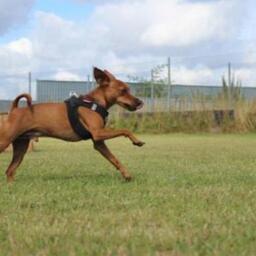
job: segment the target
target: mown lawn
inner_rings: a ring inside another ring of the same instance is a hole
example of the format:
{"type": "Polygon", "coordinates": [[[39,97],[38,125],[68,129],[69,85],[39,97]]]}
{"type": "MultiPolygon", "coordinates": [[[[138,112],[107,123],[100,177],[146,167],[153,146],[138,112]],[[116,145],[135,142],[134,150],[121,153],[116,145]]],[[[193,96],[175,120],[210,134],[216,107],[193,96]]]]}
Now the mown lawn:
{"type": "Polygon", "coordinates": [[[107,142],[111,149],[128,168],[135,178],[133,182],[127,183],[122,180],[118,172],[97,153],[92,149],[91,142],[71,143],[46,139],[42,139],[36,147],[38,151],[28,154],[17,175],[16,182],[8,186],[5,181],[4,170],[12,156],[7,152],[0,156],[1,169],[0,184],[0,255],[175,255],[256,255],[256,135],[175,135],[154,135],[140,136],[147,144],[142,148],[136,148],[126,139],[117,139],[107,142]]]}

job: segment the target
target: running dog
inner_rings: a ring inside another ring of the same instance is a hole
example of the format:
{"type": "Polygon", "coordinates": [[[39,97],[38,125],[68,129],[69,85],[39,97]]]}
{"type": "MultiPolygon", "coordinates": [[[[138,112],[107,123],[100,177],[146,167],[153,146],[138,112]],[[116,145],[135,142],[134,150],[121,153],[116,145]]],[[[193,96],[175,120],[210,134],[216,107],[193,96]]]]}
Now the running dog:
{"type": "Polygon", "coordinates": [[[21,163],[28,148],[30,140],[36,137],[51,137],[74,142],[86,139],[92,139],[95,149],[101,153],[105,158],[119,170],[125,180],[131,180],[131,176],[127,170],[110,151],[104,142],[106,140],[121,136],[128,137],[133,144],[140,147],[145,143],[136,138],[130,131],[125,129],[115,130],[105,128],[105,119],[107,111],[111,106],[117,104],[130,111],[135,111],[143,107],[143,102],[132,95],[127,84],[115,78],[115,76],[107,71],[94,68],[94,76],[97,83],[97,87],[86,95],[81,96],[75,100],[83,103],[74,106],[72,111],[72,106],[66,102],[60,103],[50,103],[32,104],[32,97],[28,94],[20,94],[13,102],[7,119],[0,128],[0,153],[4,151],[11,143],[13,147],[13,158],[6,172],[8,182],[13,181],[16,170],[21,163]],[[21,98],[26,98],[28,107],[18,108],[18,103],[21,98]],[[88,136],[84,139],[80,133],[85,132],[88,136]]]}

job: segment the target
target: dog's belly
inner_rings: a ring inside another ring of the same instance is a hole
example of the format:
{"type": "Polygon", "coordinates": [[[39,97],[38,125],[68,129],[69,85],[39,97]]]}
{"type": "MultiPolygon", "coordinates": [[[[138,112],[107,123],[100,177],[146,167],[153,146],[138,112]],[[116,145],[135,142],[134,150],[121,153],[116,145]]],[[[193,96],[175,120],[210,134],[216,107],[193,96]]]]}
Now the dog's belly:
{"type": "Polygon", "coordinates": [[[36,131],[28,131],[20,136],[21,138],[24,137],[32,139],[42,137],[46,137],[59,139],[72,142],[76,142],[81,140],[78,136],[72,133],[58,134],[44,132],[36,131]]]}

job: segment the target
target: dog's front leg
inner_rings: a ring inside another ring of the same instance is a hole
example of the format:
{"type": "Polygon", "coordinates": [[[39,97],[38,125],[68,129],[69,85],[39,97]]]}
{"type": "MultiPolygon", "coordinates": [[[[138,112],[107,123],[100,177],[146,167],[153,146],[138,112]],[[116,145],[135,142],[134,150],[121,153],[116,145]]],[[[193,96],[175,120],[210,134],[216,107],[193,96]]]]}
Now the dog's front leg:
{"type": "Polygon", "coordinates": [[[94,140],[94,148],[98,151],[111,163],[117,168],[125,179],[125,180],[129,181],[131,180],[131,176],[126,169],[119,161],[110,151],[104,142],[105,141],[99,141],[95,142],[94,140]]]}
{"type": "Polygon", "coordinates": [[[144,145],[145,143],[141,141],[138,140],[130,131],[125,129],[119,130],[103,129],[99,129],[101,130],[92,131],[93,140],[96,141],[101,141],[110,139],[122,136],[127,137],[131,140],[133,144],[140,147],[144,145]]]}

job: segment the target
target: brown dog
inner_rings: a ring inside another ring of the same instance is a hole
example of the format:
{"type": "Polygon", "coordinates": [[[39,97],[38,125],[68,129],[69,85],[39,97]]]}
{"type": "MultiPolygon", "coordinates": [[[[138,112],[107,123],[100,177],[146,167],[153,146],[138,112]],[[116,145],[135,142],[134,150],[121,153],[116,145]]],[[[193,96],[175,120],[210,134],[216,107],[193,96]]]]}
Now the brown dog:
{"type": "MultiPolygon", "coordinates": [[[[13,146],[13,158],[6,172],[8,181],[13,181],[16,170],[22,161],[29,145],[30,140],[34,137],[44,136],[56,138],[68,141],[80,141],[81,139],[73,130],[68,119],[67,110],[65,103],[49,103],[32,105],[32,100],[30,95],[26,94],[22,94],[15,99],[7,119],[0,128],[0,154],[11,142],[13,146]],[[19,100],[24,97],[27,99],[28,107],[24,108],[17,108],[19,100]]],[[[127,84],[115,78],[112,74],[105,70],[94,68],[94,74],[98,87],[85,96],[102,106],[106,109],[108,109],[115,104],[117,104],[131,111],[135,111],[143,106],[143,102],[137,98],[130,94],[129,88],[127,84]]],[[[143,146],[144,143],[140,141],[128,130],[113,130],[104,128],[105,124],[100,115],[90,109],[81,106],[78,110],[80,120],[86,128],[91,134],[95,149],[98,151],[118,169],[126,180],[130,180],[131,176],[126,169],[109,150],[104,141],[110,139],[121,136],[128,137],[135,146],[143,146]]]]}

